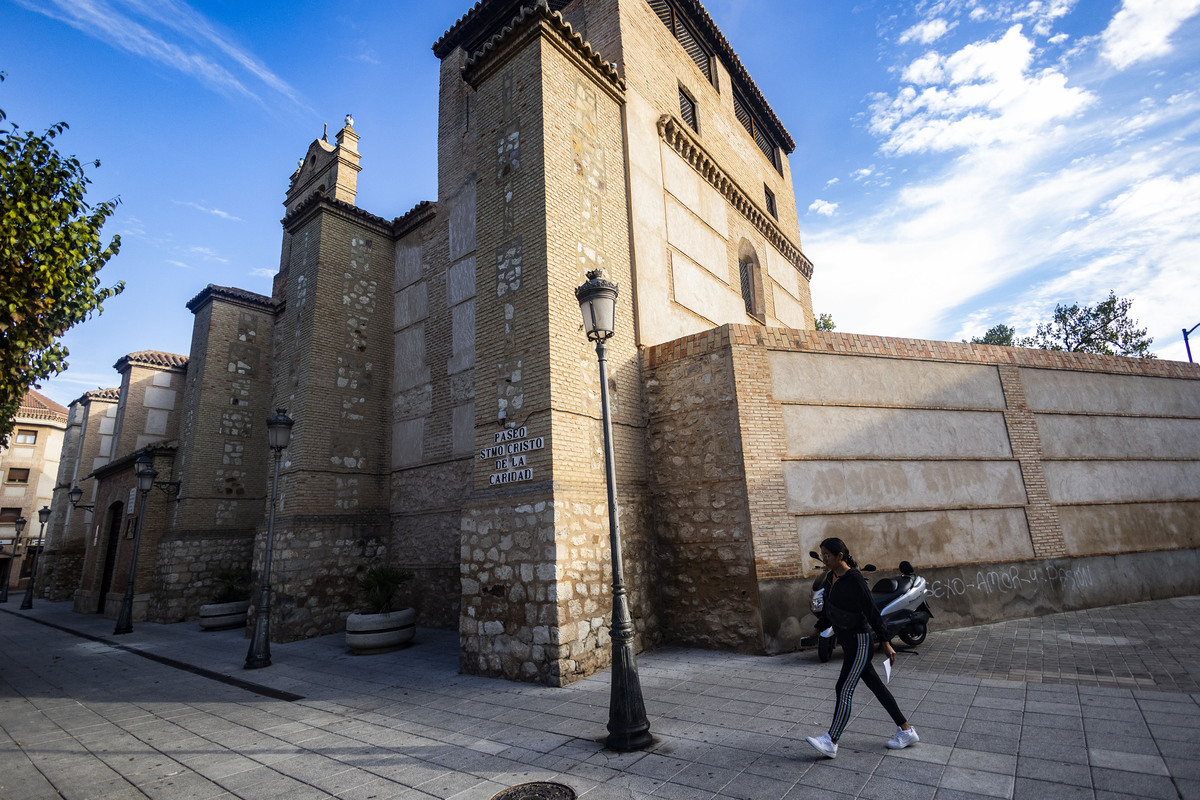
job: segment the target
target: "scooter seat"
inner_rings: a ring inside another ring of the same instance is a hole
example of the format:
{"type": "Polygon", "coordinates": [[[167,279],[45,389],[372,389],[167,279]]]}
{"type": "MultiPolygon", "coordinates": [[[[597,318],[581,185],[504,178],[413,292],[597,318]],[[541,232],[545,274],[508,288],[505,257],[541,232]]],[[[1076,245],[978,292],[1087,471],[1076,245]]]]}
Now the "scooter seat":
{"type": "Polygon", "coordinates": [[[915,578],[910,575],[903,575],[898,578],[887,578],[877,581],[872,589],[873,599],[876,605],[883,607],[912,588],[915,578]]]}

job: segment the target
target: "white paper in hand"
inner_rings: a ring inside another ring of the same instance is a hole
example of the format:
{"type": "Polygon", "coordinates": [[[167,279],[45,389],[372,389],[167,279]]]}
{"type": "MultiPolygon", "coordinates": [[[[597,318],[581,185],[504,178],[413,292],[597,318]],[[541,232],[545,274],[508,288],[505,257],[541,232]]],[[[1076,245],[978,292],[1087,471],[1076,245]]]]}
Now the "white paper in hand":
{"type": "Polygon", "coordinates": [[[889,684],[892,672],[892,666],[890,657],[883,660],[883,664],[885,675],[885,684],[889,684]]]}

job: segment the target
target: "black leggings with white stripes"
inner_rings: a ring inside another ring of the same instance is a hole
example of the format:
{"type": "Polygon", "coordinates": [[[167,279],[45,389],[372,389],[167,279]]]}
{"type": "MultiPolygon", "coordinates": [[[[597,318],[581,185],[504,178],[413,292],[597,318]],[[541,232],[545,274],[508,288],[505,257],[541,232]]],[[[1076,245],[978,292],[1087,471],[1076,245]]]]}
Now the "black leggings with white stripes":
{"type": "Polygon", "coordinates": [[[850,633],[838,631],[837,636],[843,650],[843,659],[840,675],[836,686],[837,700],[833,722],[829,730],[829,736],[836,743],[850,719],[853,692],[860,678],[874,694],[898,726],[903,726],[907,721],[890,692],[871,664],[873,651],[870,633],[850,633]]]}

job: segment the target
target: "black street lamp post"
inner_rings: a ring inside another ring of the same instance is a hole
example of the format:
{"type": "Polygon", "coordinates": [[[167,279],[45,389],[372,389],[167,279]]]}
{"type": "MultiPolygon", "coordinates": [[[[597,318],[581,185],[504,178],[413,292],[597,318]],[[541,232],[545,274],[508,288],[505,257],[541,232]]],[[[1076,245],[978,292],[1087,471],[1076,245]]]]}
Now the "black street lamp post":
{"type": "Polygon", "coordinates": [[[276,414],[267,420],[269,444],[274,454],[274,465],[264,558],[259,600],[256,607],[255,626],[244,669],[264,668],[271,665],[269,634],[270,598],[270,578],[278,475],[282,450],[288,446],[294,420],[287,415],[285,409],[277,409],[276,414]]]}
{"type": "Polygon", "coordinates": [[[1200,323],[1199,323],[1190,329],[1183,329],[1183,337],[1189,363],[1193,363],[1193,360],[1190,348],[1189,337],[1190,334],[1200,327],[1200,323]]]}
{"type": "Polygon", "coordinates": [[[51,515],[51,509],[47,506],[43,506],[38,512],[40,526],[37,546],[32,555],[31,570],[24,598],[19,610],[27,610],[33,608],[34,586],[36,579],[40,553],[43,541],[44,529],[51,515]]]}
{"type": "Polygon", "coordinates": [[[600,270],[587,272],[588,281],[574,290],[582,313],[588,339],[596,342],[600,381],[609,523],[613,602],[610,635],[612,651],[612,671],[607,746],[617,751],[630,751],[644,748],[652,742],[641,689],[632,641],[634,633],[624,581],[623,564],[615,488],[616,484],[607,374],[606,341],[614,332],[615,303],[618,292],[617,285],[604,279],[600,270]]]}
{"type": "Polygon", "coordinates": [[[0,603],[7,603],[9,594],[9,583],[11,576],[11,568],[16,556],[16,552],[20,537],[27,523],[24,517],[18,517],[14,522],[15,534],[12,545],[12,552],[9,558],[5,559],[5,563],[2,580],[0,580],[0,603]]]}
{"type": "Polygon", "coordinates": [[[114,635],[126,634],[132,632],[132,616],[137,564],[144,521],[145,510],[148,494],[153,487],[157,472],[153,469],[152,460],[149,455],[142,455],[135,462],[138,490],[141,494],[129,574],[126,589],[114,631],[114,635]]]}

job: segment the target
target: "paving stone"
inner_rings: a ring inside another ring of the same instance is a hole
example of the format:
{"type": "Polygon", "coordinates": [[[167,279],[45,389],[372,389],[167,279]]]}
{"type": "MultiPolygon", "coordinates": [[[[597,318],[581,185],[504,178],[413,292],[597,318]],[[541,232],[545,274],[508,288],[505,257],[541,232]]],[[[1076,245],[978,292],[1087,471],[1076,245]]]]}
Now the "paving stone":
{"type": "Polygon", "coordinates": [[[1154,775],[1168,775],[1167,767],[1162,758],[1156,755],[1147,755],[1093,748],[1089,748],[1089,760],[1093,767],[1102,768],[1154,775]]]}
{"type": "Polygon", "coordinates": [[[1170,777],[1093,767],[1092,772],[1092,782],[1095,789],[1119,792],[1130,794],[1138,794],[1146,798],[1160,798],[1164,800],[1174,800],[1178,794],[1170,777]]]}
{"type": "Polygon", "coordinates": [[[1017,761],[1016,775],[1020,778],[1029,778],[1086,787],[1092,787],[1090,766],[1083,764],[1041,759],[1022,756],[1017,761]]]}
{"type": "Polygon", "coordinates": [[[1047,800],[1051,797],[1055,800],[1094,800],[1094,790],[1090,787],[1084,787],[1025,778],[1016,778],[1011,800],[1047,800]]]}
{"type": "Polygon", "coordinates": [[[1012,797],[1014,781],[1013,776],[953,766],[947,766],[939,782],[939,788],[944,788],[995,797],[1008,798],[1012,797]]]}

